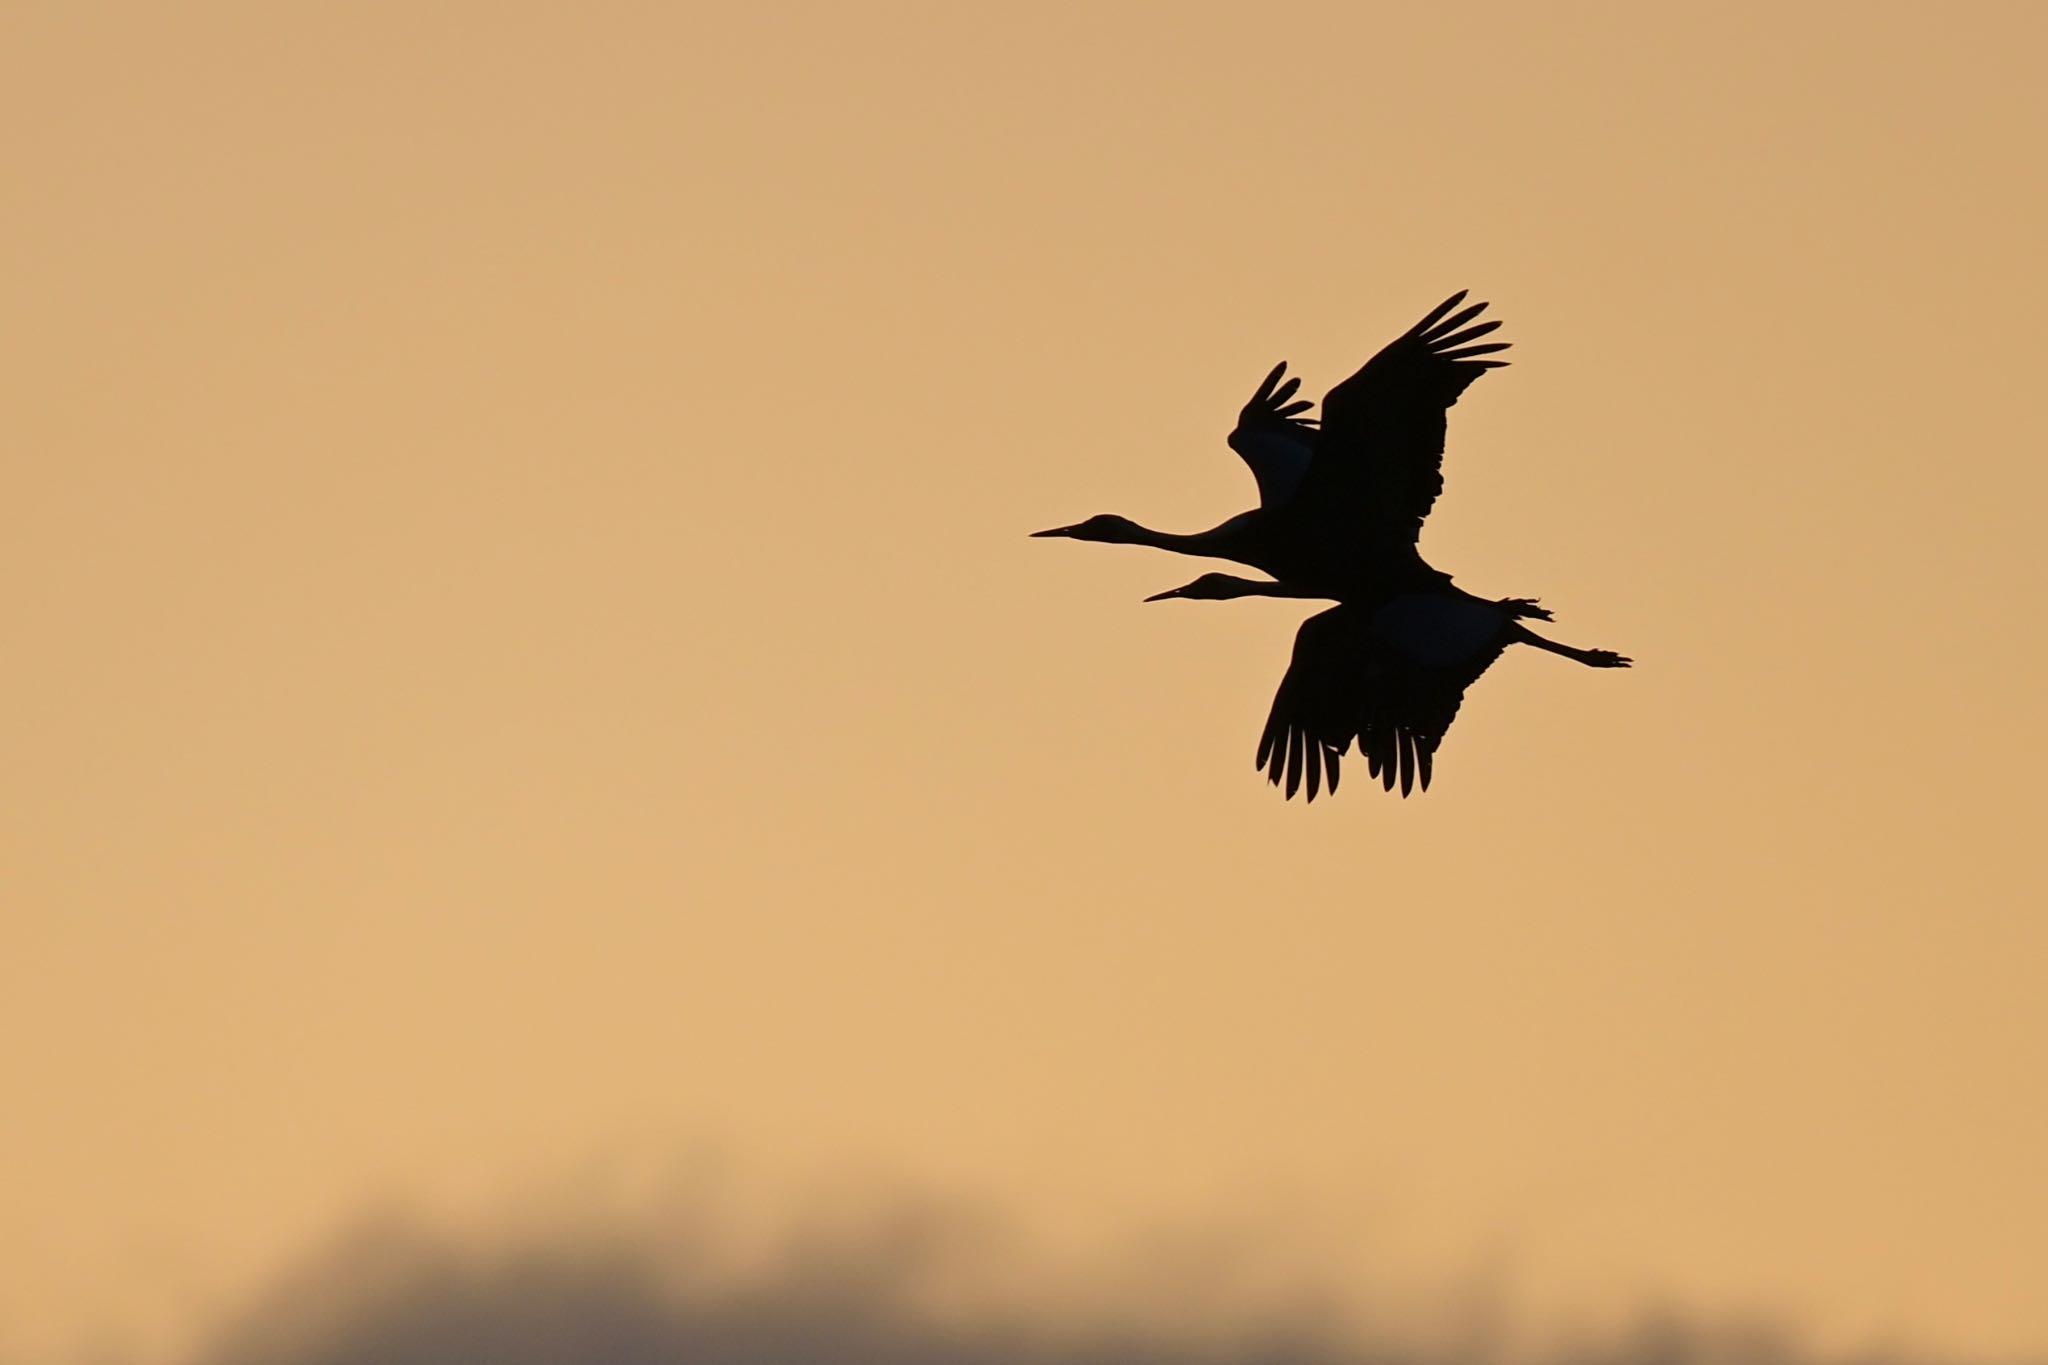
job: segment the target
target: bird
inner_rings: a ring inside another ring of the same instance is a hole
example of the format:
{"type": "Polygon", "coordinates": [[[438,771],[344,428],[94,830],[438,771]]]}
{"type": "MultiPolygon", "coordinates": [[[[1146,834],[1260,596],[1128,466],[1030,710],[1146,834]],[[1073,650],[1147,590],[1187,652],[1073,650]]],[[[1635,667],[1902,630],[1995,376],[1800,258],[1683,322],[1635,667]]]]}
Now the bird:
{"type": "Polygon", "coordinates": [[[1193,535],[1161,532],[1112,514],[1032,533],[1036,536],[1139,545],[1244,564],[1307,594],[1339,600],[1449,584],[1451,579],[1422,560],[1417,544],[1423,522],[1441,491],[1447,410],[1478,377],[1509,362],[1494,358],[1508,343],[1481,341],[1501,325],[1497,320],[1479,321],[1487,302],[1461,307],[1469,292],[1459,290],[1324,395],[1320,420],[1302,415],[1314,404],[1295,397],[1301,380],[1286,375],[1286,361],[1274,366],[1242,409],[1227,442],[1246,461],[1259,488],[1260,506],[1193,535]]]}
{"type": "MultiPolygon", "coordinates": [[[[1611,650],[1578,648],[1540,636],[1522,622],[1554,619],[1535,599],[1482,599],[1452,587],[1340,604],[1303,621],[1259,742],[1255,763],[1290,800],[1306,785],[1306,802],[1314,802],[1321,786],[1336,792],[1343,759],[1355,739],[1372,775],[1404,797],[1429,787],[1436,753],[1461,705],[1464,694],[1514,643],[1528,645],[1598,668],[1630,667],[1632,660],[1611,650]]],[[[1303,597],[1285,585],[1207,573],[1191,583],[1146,599],[1224,600],[1250,596],[1303,597]]]]}
{"type": "Polygon", "coordinates": [[[1239,563],[1266,572],[1269,582],[1213,573],[1145,600],[1221,600],[1251,596],[1332,599],[1339,604],[1304,621],[1260,740],[1255,764],[1289,800],[1304,787],[1311,803],[1325,782],[1332,793],[1353,741],[1388,791],[1428,790],[1436,753],[1466,691],[1512,644],[1527,644],[1596,667],[1630,667],[1632,660],[1612,651],[1580,649],[1539,636],[1522,622],[1553,618],[1534,598],[1484,599],[1464,591],[1419,554],[1420,530],[1441,491],[1448,410],[1483,373],[1509,363],[1496,358],[1508,343],[1481,340],[1500,327],[1461,290],[1440,304],[1325,395],[1319,420],[1283,361],[1266,374],[1226,439],[1255,475],[1261,505],[1195,535],[1160,532],[1110,514],[1033,535],[1140,545],[1239,563]]]}

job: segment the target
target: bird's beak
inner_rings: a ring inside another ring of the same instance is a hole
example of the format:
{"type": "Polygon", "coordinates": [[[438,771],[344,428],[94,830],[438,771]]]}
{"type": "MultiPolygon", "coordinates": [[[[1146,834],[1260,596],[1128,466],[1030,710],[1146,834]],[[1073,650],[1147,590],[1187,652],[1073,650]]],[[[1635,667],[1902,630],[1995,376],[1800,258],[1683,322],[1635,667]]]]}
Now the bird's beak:
{"type": "Polygon", "coordinates": [[[1154,602],[1183,597],[1185,593],[1185,588],[1177,588],[1155,594],[1143,599],[1146,602],[1154,602]]]}
{"type": "Polygon", "coordinates": [[[1071,536],[1075,530],[1077,526],[1064,526],[1030,533],[1033,538],[1052,537],[1062,537],[1071,536]]]}

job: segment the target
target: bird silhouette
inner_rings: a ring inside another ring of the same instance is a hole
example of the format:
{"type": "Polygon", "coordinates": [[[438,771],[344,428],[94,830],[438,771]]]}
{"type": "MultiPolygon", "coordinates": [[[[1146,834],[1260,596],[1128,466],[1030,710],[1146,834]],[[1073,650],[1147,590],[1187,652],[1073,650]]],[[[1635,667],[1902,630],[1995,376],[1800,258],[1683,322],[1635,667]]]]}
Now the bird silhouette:
{"type": "Polygon", "coordinates": [[[1552,618],[1533,598],[1484,599],[1467,593],[1422,558],[1417,545],[1423,523],[1441,492],[1448,410],[1479,375],[1508,363],[1494,358],[1507,343],[1480,341],[1500,324],[1477,321],[1486,303],[1459,308],[1467,294],[1460,290],[1326,394],[1319,422],[1283,362],[1268,373],[1242,411],[1227,441],[1253,471],[1261,505],[1207,531],[1188,535],[1160,532],[1111,514],[1033,534],[1138,545],[1241,563],[1271,575],[1266,583],[1214,572],[1145,600],[1221,600],[1251,596],[1334,599],[1341,604],[1304,621],[1257,750],[1257,765],[1290,800],[1305,784],[1307,801],[1338,785],[1340,761],[1354,741],[1388,791],[1428,789],[1436,752],[1468,689],[1511,644],[1527,644],[1596,667],[1628,667],[1631,661],[1611,651],[1578,649],[1535,634],[1522,621],[1552,618]]]}
{"type": "Polygon", "coordinates": [[[1197,534],[1155,531],[1118,515],[1102,515],[1034,535],[1145,546],[1245,564],[1309,595],[1339,599],[1448,584],[1450,577],[1424,563],[1416,546],[1423,521],[1441,490],[1447,410],[1477,377],[1508,362],[1487,357],[1507,349],[1507,343],[1479,341],[1501,324],[1477,320],[1487,303],[1459,308],[1467,293],[1460,290],[1325,395],[1320,423],[1301,415],[1314,404],[1294,398],[1301,381],[1285,376],[1286,362],[1274,367],[1242,410],[1228,441],[1249,466],[1260,489],[1260,506],[1197,534]]]}
{"type": "MultiPolygon", "coordinates": [[[[1305,786],[1307,801],[1314,802],[1321,786],[1336,792],[1343,758],[1355,739],[1372,775],[1405,797],[1430,785],[1435,754],[1461,705],[1465,692],[1513,644],[1529,645],[1597,668],[1629,667],[1633,661],[1612,651],[1580,649],[1542,637],[1522,623],[1527,619],[1551,620],[1551,613],[1532,599],[1510,598],[1489,601],[1451,587],[1341,604],[1303,622],[1259,742],[1255,763],[1290,800],[1305,786]]],[[[1184,586],[1146,599],[1222,600],[1251,596],[1305,597],[1284,585],[1209,573],[1184,586]]]]}

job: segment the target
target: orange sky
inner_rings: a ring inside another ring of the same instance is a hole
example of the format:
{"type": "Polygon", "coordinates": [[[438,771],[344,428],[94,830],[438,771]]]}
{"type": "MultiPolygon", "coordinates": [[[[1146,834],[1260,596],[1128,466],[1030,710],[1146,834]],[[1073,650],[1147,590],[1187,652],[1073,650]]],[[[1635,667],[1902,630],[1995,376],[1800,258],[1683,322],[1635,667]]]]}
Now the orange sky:
{"type": "Polygon", "coordinates": [[[770,1169],[882,1167],[995,1202],[1054,1240],[1239,1207],[1301,1206],[1426,1262],[1505,1254],[1535,1313],[1675,1301],[1772,1307],[1846,1342],[1898,1334],[1961,1350],[2048,1350],[2048,925],[2039,856],[2044,350],[2043,11],[1876,5],[1747,8],[1233,6],[135,5],[17,6],[0,19],[6,230],[0,237],[0,583],[10,658],[0,745],[1,1352],[189,1335],[367,1207],[485,1206],[606,1154],[715,1144],[770,1169]],[[1255,490],[1221,438],[1261,373],[1285,356],[1317,395],[1454,288],[1492,299],[1517,360],[1460,403],[1425,552],[1477,592],[1542,596],[1563,639],[1633,654],[1622,675],[1518,651],[1472,690],[1425,799],[1281,803],[1250,762],[1302,605],[1139,603],[1210,565],[1024,535],[1102,510],[1191,531],[1248,506],[1255,490]]]}

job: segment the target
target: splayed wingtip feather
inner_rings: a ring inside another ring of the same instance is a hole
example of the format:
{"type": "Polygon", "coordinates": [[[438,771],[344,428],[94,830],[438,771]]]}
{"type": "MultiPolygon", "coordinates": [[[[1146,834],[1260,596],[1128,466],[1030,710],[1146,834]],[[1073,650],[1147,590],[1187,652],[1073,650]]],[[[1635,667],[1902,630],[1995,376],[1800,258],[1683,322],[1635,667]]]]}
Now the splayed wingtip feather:
{"type": "Polygon", "coordinates": [[[1444,337],[1480,315],[1488,305],[1484,302],[1479,302],[1463,309],[1424,332],[1421,338],[1433,348],[1441,344],[1444,337]]]}
{"type": "Polygon", "coordinates": [[[1461,289],[1431,311],[1416,325],[1411,334],[1418,335],[1429,330],[1446,314],[1456,307],[1467,297],[1469,290],[1461,289]]]}

